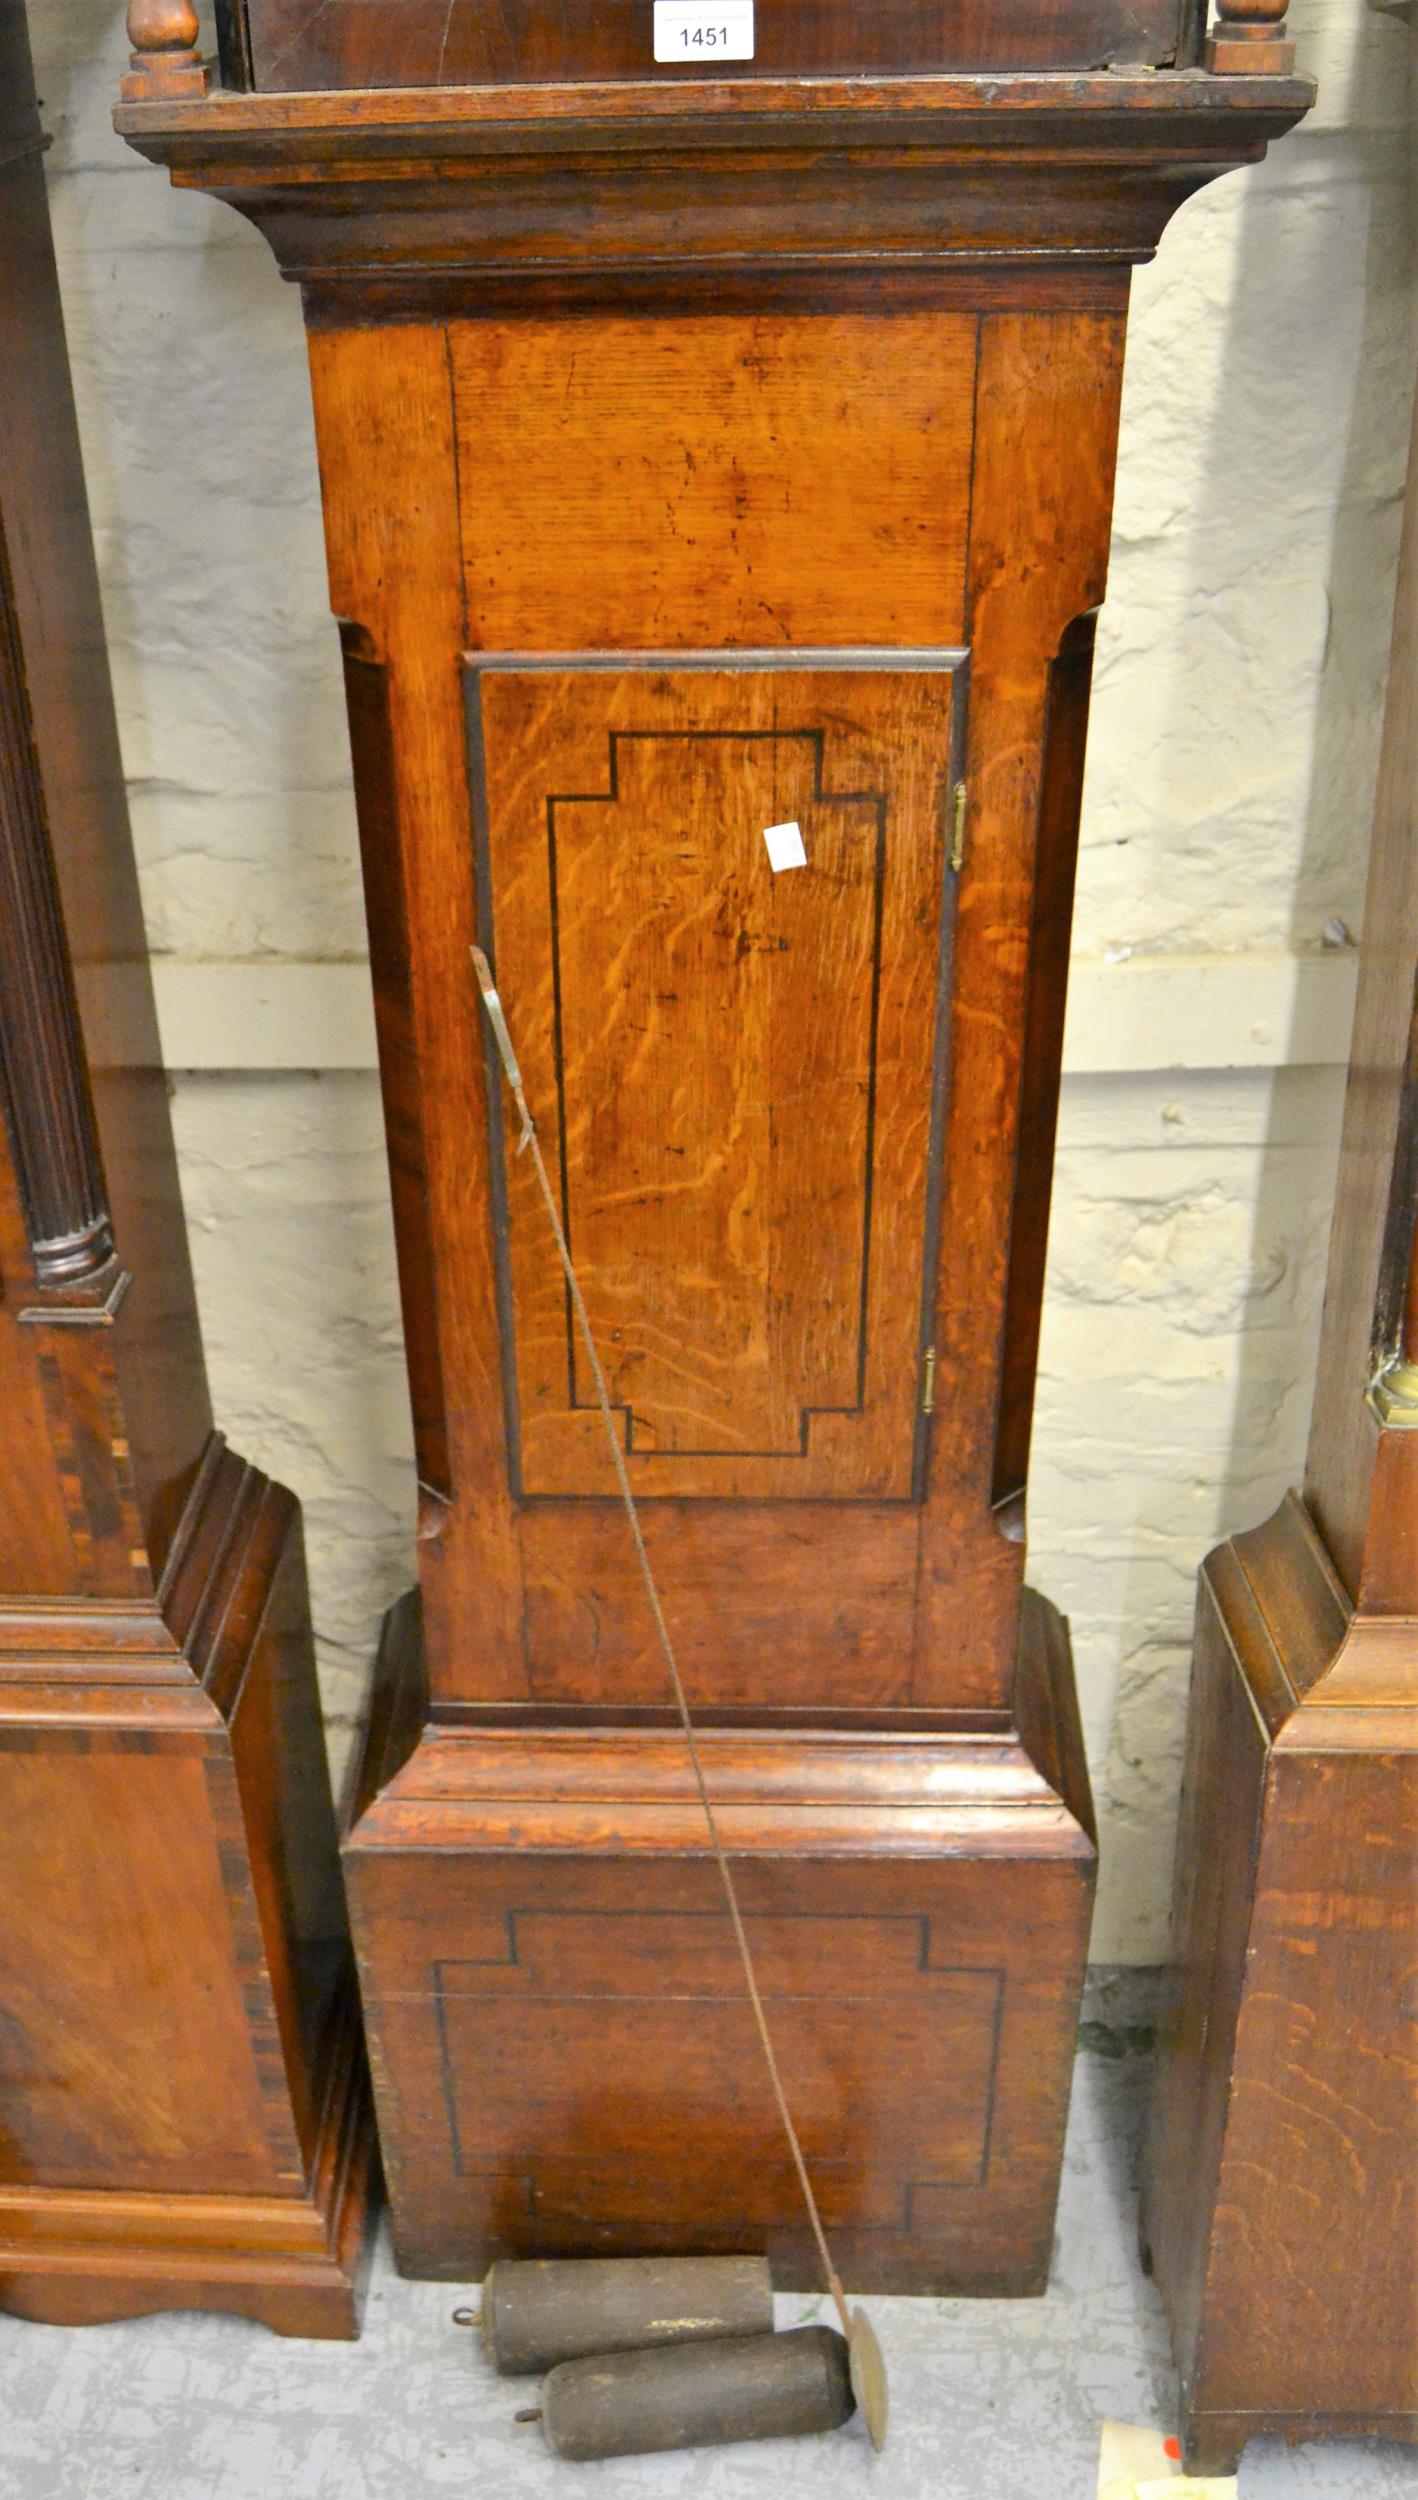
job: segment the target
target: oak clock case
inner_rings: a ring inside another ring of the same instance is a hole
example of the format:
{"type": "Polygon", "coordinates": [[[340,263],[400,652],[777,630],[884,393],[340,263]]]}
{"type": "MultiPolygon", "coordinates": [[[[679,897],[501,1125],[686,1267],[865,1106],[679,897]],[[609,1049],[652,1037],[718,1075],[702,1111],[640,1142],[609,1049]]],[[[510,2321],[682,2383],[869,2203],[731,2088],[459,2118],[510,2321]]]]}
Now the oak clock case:
{"type": "Polygon", "coordinates": [[[43,150],[23,8],[0,0],[0,1035],[0,2309],[47,2322],[81,2324],[169,2307],[233,2310],[302,2336],[354,2334],[372,2124],[316,1690],[299,1514],[292,1496],[237,1458],[212,1427],[146,957],[46,203],[43,150]]]}
{"type": "Polygon", "coordinates": [[[1418,2232],[1413,2047],[1418,2004],[1418,944],[1418,462],[1411,461],[1355,1023],[1316,1397],[1305,1482],[1267,1523],[1218,1547],[1201,1572],[1173,1922],[1174,1991],[1161,2041],[1144,2187],[1145,2236],[1172,2326],[1189,2457],[1204,2471],[1229,2472],[1250,2436],[1366,2435],[1418,2442],[1418,2232]]]}
{"type": "Polygon", "coordinates": [[[1121,37],[1110,5],[936,10],[760,3],[755,62],[705,79],[653,68],[650,9],[253,4],[223,12],[224,84],[213,93],[170,7],[167,46],[138,41],[119,125],[139,149],[253,217],[305,301],[334,612],[343,637],[420,1486],[419,1591],[385,1627],[379,1715],[346,1858],[400,2263],[465,2276],[498,2252],[767,2247],[781,2282],[814,2279],[589,1388],[487,1055],[469,947],[492,952],[600,1344],[815,2178],[847,2280],[866,2288],[1027,2292],[1045,2282],[1095,1857],[1065,1625],[1023,1582],[1023,1508],[1094,616],[1104,590],[1128,273],[1195,185],[1259,154],[1308,102],[1273,23],[1243,35],[1250,75],[1199,72],[1191,12],[1131,12],[1122,69],[1089,72],[1121,37]],[[764,829],[796,821],[809,865],[774,876],[764,829]]]}

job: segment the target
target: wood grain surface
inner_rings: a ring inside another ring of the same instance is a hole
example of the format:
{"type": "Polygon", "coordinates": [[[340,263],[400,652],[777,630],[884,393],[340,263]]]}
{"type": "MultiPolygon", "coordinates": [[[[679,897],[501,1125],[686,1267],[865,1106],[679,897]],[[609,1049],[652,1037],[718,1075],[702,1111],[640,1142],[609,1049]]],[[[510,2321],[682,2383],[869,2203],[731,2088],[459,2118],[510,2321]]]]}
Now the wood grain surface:
{"type": "Polygon", "coordinates": [[[1128,264],[1150,258],[1169,215],[1205,181],[1254,160],[1307,109],[1313,90],[1306,80],[1109,72],[1088,75],[621,82],[256,96],[222,91],[201,101],[125,102],[117,126],[180,185],[208,187],[257,220],[317,328],[555,314],[832,316],[841,313],[1126,310],[1128,264]]]}
{"type": "Polygon", "coordinates": [[[936,1421],[918,1588],[914,1693],[923,1705],[1006,1705],[1024,1560],[1016,1496],[1005,1470],[1018,1466],[1040,1296],[1052,1170],[1039,1124],[1055,1103],[1068,961],[1049,923],[1035,918],[1038,889],[1070,892],[1082,771],[1081,709],[1086,703],[1092,651],[1078,648],[1075,620],[1097,606],[1105,589],[1123,349],[1122,319],[1094,314],[1000,315],[981,323],[970,548],[969,840],[957,903],[946,1194],[934,1324],[936,1421]],[[1028,1105],[1030,1164],[1022,1164],[1020,1122],[1028,1105]],[[1059,682],[1074,719],[1058,728],[1059,682]],[[1055,731],[1047,788],[1043,777],[1050,726],[1055,731]],[[1001,1421],[1010,1437],[1000,1460],[1001,1421]]]}
{"type": "Polygon", "coordinates": [[[1418,1961],[1413,1869],[1418,1857],[1418,1673],[1412,1623],[1394,1624],[1387,1648],[1391,1698],[1342,1705],[1345,1666],[1373,1637],[1364,1620],[1347,1620],[1336,1643],[1331,1617],[1332,1570],[1312,1526],[1296,1504],[1262,1530],[1211,1557],[1202,1576],[1174,1910],[1175,1994],[1162,2042],[1144,2195],[1145,2238],[1168,2310],[1181,2377],[1188,2461],[1197,2472],[1231,2472],[1248,2437],[1278,2432],[1295,2441],[1332,2432],[1418,2440],[1414,2145],[1418,2119],[1412,2040],[1418,1961]],[[1297,1702],[1309,1649],[1326,1647],[1342,1706],[1328,1700],[1324,1680],[1297,1702]],[[1289,1622],[1269,1602],[1268,1584],[1285,1579],[1289,1622]]]}
{"type": "MultiPolygon", "coordinates": [[[[222,0],[223,59],[229,77],[246,75],[261,90],[481,84],[488,81],[616,78],[644,74],[654,62],[652,0],[503,0],[491,11],[479,0],[366,0],[222,0]]],[[[999,0],[876,0],[865,10],[853,0],[757,0],[755,67],[765,75],[896,71],[1085,68],[1106,63],[1182,64],[1195,57],[1197,11],[1179,0],[1048,0],[1022,16],[999,0]]],[[[703,70],[703,54],[689,53],[686,66],[703,70]]]]}
{"type": "Polygon", "coordinates": [[[448,334],[457,410],[458,471],[471,646],[494,651],[711,650],[721,646],[953,646],[962,643],[976,320],[956,314],[759,319],[722,314],[652,323],[622,319],[461,323],[448,334]],[[605,563],[607,514],[614,513],[615,566],[605,563]]]}
{"type": "MultiPolygon", "coordinates": [[[[495,2254],[766,2249],[778,2286],[817,2287],[817,2268],[740,1985],[682,1740],[671,1728],[522,1725],[460,1723],[425,1737],[409,1757],[395,1722],[385,1767],[371,1760],[346,1855],[401,2266],[418,2274],[476,2275],[495,2254]]],[[[1065,1636],[1056,1613],[1027,1609],[1019,1680],[1069,1784],[1062,1799],[1011,1732],[706,1729],[706,1762],[838,2262],[852,2287],[1016,2293],[1043,2286],[1094,1868],[1065,1636]]],[[[384,1673],[416,1687],[415,1622],[407,1613],[391,1623],[384,1673]]]]}
{"type": "MultiPolygon", "coordinates": [[[[916,1487],[922,1371],[921,1318],[953,745],[950,674],[727,666],[698,669],[481,671],[473,689],[487,844],[487,925],[546,1151],[561,1179],[562,1210],[637,1491],[693,1498],[908,1499],[916,1487]],[[775,873],[764,835],[788,819],[800,825],[807,865],[775,873]]],[[[529,1495],[614,1493],[600,1414],[530,1167],[506,1153],[511,1344],[506,1350],[518,1488],[529,1495]]]]}
{"type": "MultiPolygon", "coordinates": [[[[792,1219],[810,1282],[792,1313],[762,1265],[783,1226],[763,1220],[783,1170],[752,1061],[707,1049],[708,1023],[675,1055],[719,1084],[716,1154],[738,1133],[741,1163],[714,1206],[677,1198],[714,1237],[714,1261],[653,1324],[700,1399],[745,1306],[705,1329],[705,1290],[724,1296],[728,1210],[753,1165],[758,1248],[740,1245],[760,1331],[806,1326],[839,1371],[782,1378],[741,1338],[761,1399],[736,1445],[687,1437],[660,1388],[656,1427],[704,1455],[673,1459],[639,1441],[637,1478],[659,1497],[803,1501],[793,1535],[694,1520],[692,1563],[668,1554],[669,1587],[709,1593],[691,1628],[699,1701],[745,1699],[770,1621],[780,1699],[1007,1708],[1023,1553],[997,1509],[1000,1364],[1028,1379],[1047,1194],[1047,1155],[1034,1150],[1020,1190],[1031,1254],[1012,1274],[1006,1250],[1026,1035],[1038,1102],[1052,1104],[1062,1012],[1062,959],[1030,973],[1036,875],[1068,875],[1082,761],[1077,725],[1053,749],[1048,820],[1036,825],[1054,659],[1072,617],[1102,595],[1121,331],[1110,315],[1015,317],[985,324],[979,382],[973,320],[905,315],[868,320],[505,323],[312,334],[335,598],[377,654],[394,751],[363,801],[381,947],[395,929],[390,834],[396,835],[408,965],[382,984],[390,1132],[410,1258],[460,1287],[406,1287],[418,1389],[432,1679],[446,1700],[635,1694],[654,1671],[629,1549],[611,1514],[578,1596],[562,1555],[592,1556],[580,1526],[542,1530],[517,1495],[581,1497],[606,1481],[595,1415],[569,1412],[564,1296],[533,1228],[513,1218],[504,1311],[496,1306],[499,1159],[469,1094],[486,1083],[484,1036],[470,976],[476,801],[486,806],[488,932],[559,1148],[557,1048],[584,1058],[570,1171],[593,1140],[623,1233],[567,1192],[578,1256],[613,1359],[644,1365],[626,1308],[669,1259],[644,1256],[645,1170],[614,1162],[613,1134],[642,1156],[658,1096],[627,1120],[605,1016],[608,959],[640,1022],[646,982],[605,950],[606,926],[668,884],[670,845],[643,837],[645,757],[620,842],[646,890],[605,878],[611,738],[647,700],[636,672],[486,670],[478,682],[479,757],[453,764],[454,664],[461,650],[593,653],[617,617],[643,615],[628,650],[676,624],[676,639],[746,645],[769,617],[796,649],[832,615],[850,645],[895,633],[912,653],[961,633],[967,561],[978,575],[969,745],[1000,757],[972,791],[955,945],[934,1333],[920,1311],[950,733],[966,719],[903,673],[901,703],[936,705],[931,731],[845,725],[824,788],[914,791],[910,882],[897,885],[887,842],[880,947],[853,936],[839,875],[819,937],[800,930],[786,962],[811,954],[810,995],[837,988],[834,1048],[848,1054],[881,963],[872,1216],[879,1244],[862,1336],[862,1150],[837,1113],[813,1112],[813,1161],[838,1156],[792,1219]],[[906,1536],[867,1669],[862,1599],[884,1574],[810,1502],[923,1496],[924,1577],[906,1536]],[[815,1416],[801,1455],[803,1410],[840,1404],[865,1341],[897,1421],[869,1457],[850,1417],[815,1416]],[[766,1579],[758,1631],[725,1595],[752,1541],[766,1579]],[[924,1347],[937,1346],[934,1455],[916,1435],[924,1347]],[[594,562],[596,514],[617,511],[626,577],[594,562]],[[656,423],[627,429],[624,384],[642,372],[656,423]],[[811,457],[808,418],[829,410],[828,462],[811,457]],[[1010,533],[1038,527],[1038,557],[1013,566],[1010,533]],[[533,524],[532,480],[569,477],[533,524]],[[451,492],[460,515],[461,579],[446,525],[451,492]],[[779,522],[769,462],[786,460],[779,522]],[[422,1181],[402,1176],[421,1135],[422,1181]],[[835,1190],[839,1230],[820,1221],[835,1190]]],[[[699,719],[762,725],[765,704],[814,735],[827,692],[807,669],[765,673],[759,661],[733,676],[682,672],[699,719]]],[[[760,1002],[733,1047],[763,1051],[796,1015],[778,956],[751,947],[732,974],[760,1002]]],[[[765,824],[808,804],[798,780],[777,792],[761,766],[752,806],[765,824]]],[[[728,800],[723,744],[698,806],[717,822],[728,800]]],[[[740,911],[732,893],[705,877],[703,912],[740,911]]],[[[747,1376],[720,1371],[718,1429],[747,1376]]],[[[758,880],[787,909],[792,880],[758,880]]],[[[1086,698],[1087,650],[1066,682],[1086,698]]],[[[846,675],[859,709],[873,678],[846,675]]],[[[851,1086],[850,1055],[824,1083],[851,1086]]]]}
{"type": "Polygon", "coordinates": [[[69,1608],[53,1627],[68,1656],[48,1654],[42,1610],[0,1597],[0,1786],[5,1917],[0,1934],[0,2309],[57,2323],[79,2323],[176,2306],[233,2309],[289,2333],[348,2337],[356,2331],[372,2141],[362,2044],[356,2025],[295,1503],[213,1441],[177,1536],[159,1600],[183,1628],[184,1652],[160,1612],[111,1625],[99,1604],[69,1608]]]}

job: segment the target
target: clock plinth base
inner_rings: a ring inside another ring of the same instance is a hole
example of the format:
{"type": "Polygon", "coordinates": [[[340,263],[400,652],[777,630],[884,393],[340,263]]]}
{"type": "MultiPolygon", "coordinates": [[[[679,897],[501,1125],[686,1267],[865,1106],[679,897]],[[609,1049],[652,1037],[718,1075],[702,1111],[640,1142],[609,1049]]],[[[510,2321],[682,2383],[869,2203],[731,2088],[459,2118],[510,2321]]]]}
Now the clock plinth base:
{"type": "Polygon", "coordinates": [[[1143,2187],[1145,2241],[1169,2320],[1181,2387],[1180,2428],[1188,2471],[1230,2475],[1251,2437],[1418,2439],[1415,2403],[1411,2056],[1418,1793],[1418,1643],[1411,1618],[1366,1616],[1347,1596],[1306,1507],[1291,1494],[1271,1520],[1216,1549],[1201,1571],[1174,1911],[1175,1987],[1161,2035],[1143,2187]]]}
{"type": "Polygon", "coordinates": [[[352,1996],[332,2027],[327,2089],[308,2190],[300,2198],[191,2194],[159,2197],[111,2192],[0,2189],[0,2309],[38,2323],[76,2327],[181,2309],[236,2314],[292,2338],[352,2340],[358,2336],[364,2277],[367,2271],[374,2145],[367,2068],[352,1996]]]}
{"type": "Polygon", "coordinates": [[[0,1619],[0,2309],[44,2323],[77,2325],[178,2308],[237,2312],[291,2336],[355,2337],[374,2151],[372,2113],[338,1868],[335,1822],[320,1722],[298,1506],[292,1497],[211,1438],[155,1600],[4,1599],[0,1619]]]}
{"type": "MultiPolygon", "coordinates": [[[[764,2249],[784,2288],[814,2287],[819,2273],[776,2120],[679,1731],[662,1720],[473,1711],[423,1727],[418,1616],[406,1602],[386,1627],[377,1730],[345,1856],[399,2263],[410,2274],[466,2280],[497,2256],[764,2249]]],[[[1026,1600],[1013,1725],[941,1721],[705,1725],[702,1745],[796,2116],[843,2278],[857,2291],[1018,2295],[1042,2291],[1047,2274],[1096,1858],[1066,1629],[1054,1608],[1026,1600]]]]}

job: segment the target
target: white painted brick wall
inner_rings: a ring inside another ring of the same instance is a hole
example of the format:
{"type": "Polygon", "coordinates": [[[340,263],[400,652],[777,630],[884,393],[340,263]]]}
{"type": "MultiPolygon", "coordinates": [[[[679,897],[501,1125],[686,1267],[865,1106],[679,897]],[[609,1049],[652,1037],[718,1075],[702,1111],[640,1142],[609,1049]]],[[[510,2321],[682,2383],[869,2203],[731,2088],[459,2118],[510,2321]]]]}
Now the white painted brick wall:
{"type": "MultiPolygon", "coordinates": [[[[1306,1432],[1342,1085],[1335,985],[1302,981],[1291,1051],[1273,1018],[1287,955],[1312,955],[1326,921],[1359,925],[1412,370],[1409,37],[1401,19],[1351,0],[1299,0],[1291,19],[1321,104],[1264,168],[1223,180],[1186,205],[1135,286],[1110,597],[1100,651],[1076,936],[1081,973],[1064,1106],[1031,1506],[1032,1571],[1070,1612],[1105,1841],[1096,1958],[1147,1961],[1162,1956],[1195,1567],[1218,1532],[1261,1518],[1300,1466],[1306,1432]],[[1124,1007],[1144,1044],[1139,1072],[1107,1072],[1105,959],[1131,952],[1124,1007]],[[1237,963],[1265,1009],[1237,1042],[1237,963]]],[[[172,193],[107,127],[123,53],[121,0],[32,0],[59,250],[147,912],[178,1055],[204,1064],[175,1082],[177,1128],[217,1409],[237,1444],[295,1486],[306,1508],[326,1696],[337,1736],[354,1715],[380,1609],[410,1576],[409,1444],[377,1090],[360,1045],[331,1053],[344,1073],[300,1072],[333,993],[301,965],[361,957],[363,938],[336,646],[329,626],[299,306],[255,233],[217,203],[172,193]],[[249,998],[232,977],[264,964],[273,976],[248,1065],[209,1069],[202,1004],[249,998]]]]}

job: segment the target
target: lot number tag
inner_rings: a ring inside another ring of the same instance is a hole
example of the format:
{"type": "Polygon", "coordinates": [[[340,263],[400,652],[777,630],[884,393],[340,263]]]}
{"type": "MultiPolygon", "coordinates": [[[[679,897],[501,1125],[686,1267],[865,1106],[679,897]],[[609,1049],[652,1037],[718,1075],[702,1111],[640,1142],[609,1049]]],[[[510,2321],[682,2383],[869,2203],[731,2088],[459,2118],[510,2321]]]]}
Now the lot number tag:
{"type": "Polygon", "coordinates": [[[754,0],[654,0],[654,60],[698,66],[716,61],[753,60],[755,47],[754,0]]]}
{"type": "Polygon", "coordinates": [[[771,868],[775,874],[807,865],[807,856],[800,826],[796,820],[765,828],[764,837],[771,868]]]}

